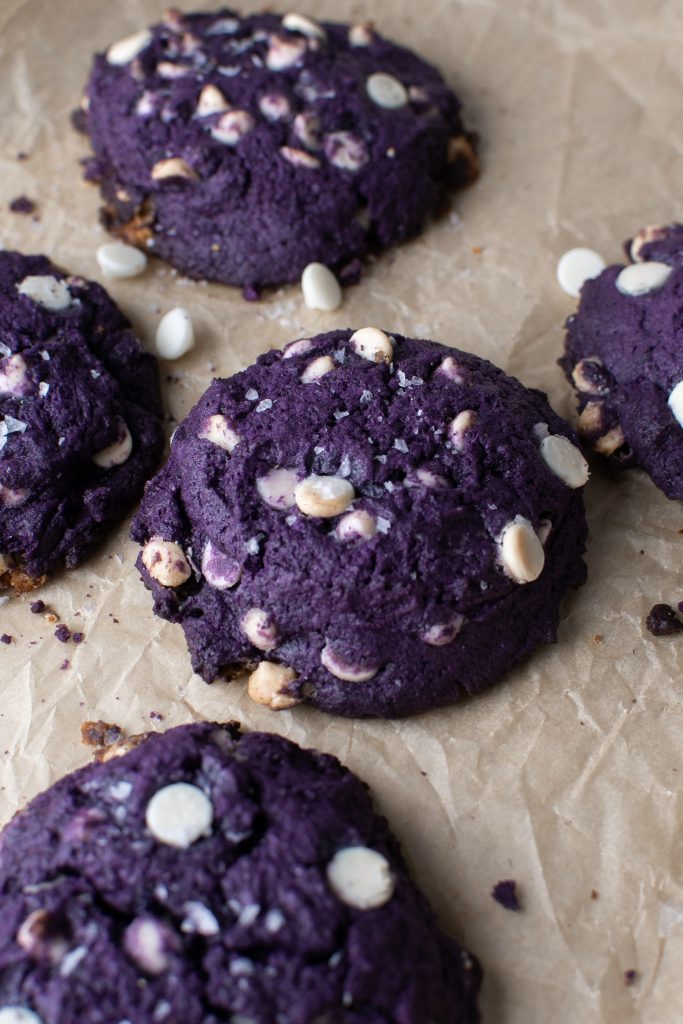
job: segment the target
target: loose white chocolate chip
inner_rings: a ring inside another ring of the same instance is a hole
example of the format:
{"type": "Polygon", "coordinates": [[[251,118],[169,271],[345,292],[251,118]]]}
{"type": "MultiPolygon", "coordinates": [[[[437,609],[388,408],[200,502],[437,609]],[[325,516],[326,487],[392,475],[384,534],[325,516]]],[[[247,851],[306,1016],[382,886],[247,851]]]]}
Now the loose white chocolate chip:
{"type": "Polygon", "coordinates": [[[266,65],[269,70],[276,71],[286,70],[299,62],[305,54],[307,47],[306,40],[279,37],[281,36],[270,36],[269,47],[266,57],[266,65]]]}
{"type": "Polygon", "coordinates": [[[151,43],[152,37],[150,30],[142,30],[123,39],[111,45],[107,51],[106,57],[109,64],[121,66],[129,63],[151,43]]]}
{"type": "Polygon", "coordinates": [[[262,115],[268,120],[273,122],[286,119],[291,115],[291,107],[289,101],[285,96],[275,93],[270,93],[262,96],[259,100],[259,109],[262,115]]]}
{"type": "Polygon", "coordinates": [[[254,125],[254,121],[251,115],[245,110],[229,110],[218,119],[215,125],[211,127],[210,133],[214,139],[228,146],[236,146],[240,140],[250,132],[254,125]]]}
{"type": "Polygon", "coordinates": [[[230,425],[226,417],[219,414],[215,414],[208,417],[198,433],[200,439],[206,440],[231,453],[240,441],[241,437],[230,425]]]}
{"type": "Polygon", "coordinates": [[[274,710],[283,710],[291,707],[299,703],[298,699],[286,693],[285,689],[296,677],[296,671],[279,664],[265,661],[260,663],[256,670],[249,676],[247,690],[249,697],[257,703],[264,705],[274,710]]]}
{"type": "Polygon", "coordinates": [[[125,463],[128,459],[132,451],[133,445],[133,441],[128,426],[120,419],[118,433],[117,439],[92,457],[92,463],[106,470],[125,463]]]}
{"type": "Polygon", "coordinates": [[[577,247],[565,252],[558,262],[556,272],[558,282],[560,286],[566,293],[575,298],[579,296],[581,289],[586,280],[597,277],[606,267],[605,260],[596,251],[582,247],[577,247]]]}
{"type": "Polygon", "coordinates": [[[191,568],[183,550],[176,542],[168,541],[159,536],[154,536],[144,546],[142,552],[142,561],[149,574],[163,587],[178,587],[188,580],[191,574],[191,568]]]}
{"type": "Polygon", "coordinates": [[[272,651],[278,645],[278,633],[271,616],[267,611],[259,608],[251,608],[245,613],[240,622],[241,628],[251,643],[261,651],[272,651]]]}
{"type": "Polygon", "coordinates": [[[425,632],[423,636],[424,642],[432,646],[440,646],[447,645],[453,642],[462,628],[464,621],[463,615],[456,615],[450,622],[431,625],[425,632]]]}
{"type": "Polygon", "coordinates": [[[98,247],[96,254],[97,261],[105,277],[112,279],[123,279],[137,276],[143,272],[147,265],[147,258],[144,252],[131,245],[118,241],[104,244],[98,247]]]}
{"type": "Polygon", "coordinates": [[[663,263],[651,261],[632,264],[622,269],[616,279],[615,284],[618,290],[625,295],[637,297],[660,288],[666,283],[672,272],[672,267],[663,263]]]}
{"type": "Polygon", "coordinates": [[[176,307],[165,314],[158,325],[155,338],[155,347],[158,355],[163,359],[172,360],[182,357],[194,347],[195,341],[193,324],[188,311],[181,307],[176,307]]]}
{"type": "Polygon", "coordinates": [[[295,505],[295,491],[299,478],[294,470],[277,467],[256,480],[257,493],[265,503],[274,508],[280,510],[287,509],[295,505]]]}
{"type": "Polygon", "coordinates": [[[294,166],[310,169],[316,169],[320,167],[320,160],[316,157],[304,150],[288,146],[281,146],[280,153],[285,160],[294,166]]]}
{"type": "Polygon", "coordinates": [[[373,26],[371,22],[365,22],[352,25],[349,30],[349,42],[352,47],[362,47],[371,45],[374,39],[373,26]]]}
{"type": "Polygon", "coordinates": [[[305,368],[300,377],[301,382],[305,384],[314,383],[318,381],[324,376],[335,369],[336,365],[331,356],[321,356],[315,359],[305,368]]]}
{"type": "Polygon", "coordinates": [[[366,91],[371,100],[377,105],[385,109],[396,109],[406,106],[409,99],[407,91],[403,84],[393,75],[383,72],[375,72],[368,77],[366,84],[366,91]]]}
{"type": "Polygon", "coordinates": [[[336,653],[330,645],[326,644],[321,653],[320,659],[322,664],[332,675],[344,681],[356,683],[366,682],[373,678],[378,672],[378,666],[373,666],[352,664],[336,653]]]}
{"type": "Polygon", "coordinates": [[[44,308],[54,312],[64,310],[70,306],[72,299],[66,282],[49,275],[30,275],[25,278],[16,286],[19,294],[24,295],[44,308]]]}
{"type": "Polygon", "coordinates": [[[562,435],[549,435],[540,442],[540,454],[549,469],[570,488],[580,488],[587,482],[589,475],[588,465],[580,451],[572,442],[562,435]]]}
{"type": "Polygon", "coordinates": [[[392,339],[384,332],[374,327],[365,327],[355,332],[349,340],[354,351],[359,355],[373,362],[392,362],[394,348],[392,339]]]}
{"type": "Polygon", "coordinates": [[[219,549],[213,545],[211,541],[207,540],[202,556],[201,567],[202,574],[209,584],[216,589],[221,590],[229,589],[235,586],[241,578],[242,570],[240,563],[230,558],[219,549]]]}
{"type": "Polygon", "coordinates": [[[355,172],[365,165],[369,159],[368,151],[363,141],[356,135],[347,131],[339,131],[326,135],[324,143],[324,149],[326,157],[332,165],[340,169],[355,172]]]}
{"type": "Polygon", "coordinates": [[[301,279],[301,286],[305,305],[309,308],[329,312],[338,309],[342,301],[342,290],[335,275],[322,263],[315,262],[307,265],[303,272],[301,279]]]}
{"type": "Polygon", "coordinates": [[[31,388],[31,383],[28,372],[28,367],[24,358],[19,352],[0,361],[0,394],[9,394],[20,396],[27,394],[31,388]]]}
{"type": "Polygon", "coordinates": [[[295,12],[285,14],[282,20],[282,24],[285,29],[292,32],[297,32],[309,37],[322,39],[326,39],[326,33],[320,24],[311,18],[295,12]]]}
{"type": "Polygon", "coordinates": [[[188,848],[201,837],[210,834],[213,817],[213,806],[206,794],[196,786],[187,783],[179,782],[167,786],[157,791],[148,803],[146,810],[146,825],[155,839],[164,844],[184,849],[188,848]]]}
{"type": "Polygon", "coordinates": [[[507,574],[516,582],[522,584],[531,582],[539,577],[544,567],[545,557],[543,548],[530,522],[522,516],[518,516],[505,527],[501,537],[500,546],[501,562],[507,574]]]}
{"type": "Polygon", "coordinates": [[[308,149],[318,150],[321,146],[320,133],[320,120],[316,115],[310,112],[301,112],[294,117],[293,128],[294,133],[308,149]]]}
{"type": "Polygon", "coordinates": [[[370,539],[376,535],[377,531],[377,524],[374,516],[364,510],[360,509],[347,513],[338,523],[336,529],[336,533],[340,540],[370,539]]]}
{"type": "Polygon", "coordinates": [[[474,427],[478,416],[474,410],[468,409],[460,412],[450,423],[448,429],[448,436],[455,450],[460,451],[464,446],[464,441],[466,433],[474,427]]]}
{"type": "Polygon", "coordinates": [[[385,905],[392,897],[395,886],[389,863],[381,853],[363,846],[351,846],[338,851],[327,866],[327,879],[331,889],[338,899],[350,906],[362,910],[373,909],[385,905]]]}
{"type": "Polygon", "coordinates": [[[0,1009],[0,1024],[43,1024],[43,1020],[34,1012],[26,1007],[18,1006],[5,1006],[0,1009]]]}
{"type": "Polygon", "coordinates": [[[643,247],[653,241],[664,238],[666,234],[666,227],[661,225],[648,225],[639,231],[634,237],[631,243],[630,250],[630,256],[633,262],[641,262],[643,258],[640,254],[643,247]]]}
{"type": "Polygon", "coordinates": [[[355,498],[355,492],[352,485],[348,480],[335,476],[316,475],[312,474],[296,485],[294,495],[296,504],[302,513],[308,516],[327,518],[335,517],[345,511],[355,498]]]}
{"type": "Polygon", "coordinates": [[[283,359],[287,359],[304,353],[310,350],[313,344],[312,339],[298,339],[286,345],[283,351],[283,359]]]}
{"type": "Polygon", "coordinates": [[[683,427],[683,381],[679,381],[672,390],[668,399],[668,404],[674,417],[679,425],[683,427]]]}
{"type": "Polygon", "coordinates": [[[215,85],[207,84],[202,89],[198,100],[195,112],[195,116],[200,117],[204,117],[219,113],[225,112],[229,109],[229,105],[223,94],[215,85]]]}
{"type": "Polygon", "coordinates": [[[182,158],[174,157],[161,160],[154,164],[151,170],[150,175],[153,180],[162,180],[176,177],[194,180],[198,178],[197,173],[182,158]]]}

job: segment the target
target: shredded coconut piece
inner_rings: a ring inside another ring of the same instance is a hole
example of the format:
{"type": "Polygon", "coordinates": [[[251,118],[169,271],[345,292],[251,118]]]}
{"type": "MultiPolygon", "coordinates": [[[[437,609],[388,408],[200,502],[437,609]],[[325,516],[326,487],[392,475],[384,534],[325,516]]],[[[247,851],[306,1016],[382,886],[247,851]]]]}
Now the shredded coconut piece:
{"type": "Polygon", "coordinates": [[[400,388],[408,388],[422,385],[425,381],[418,376],[407,378],[404,371],[398,369],[397,376],[400,388]]]}
{"type": "Polygon", "coordinates": [[[255,411],[256,413],[260,413],[269,409],[273,406],[273,401],[270,399],[264,399],[256,406],[255,411]]]}
{"type": "Polygon", "coordinates": [[[340,421],[344,418],[349,416],[349,411],[336,410],[333,414],[336,421],[340,421]]]}
{"type": "Polygon", "coordinates": [[[403,453],[408,453],[408,446],[405,440],[401,438],[399,438],[394,441],[393,447],[399,451],[403,453]]]}

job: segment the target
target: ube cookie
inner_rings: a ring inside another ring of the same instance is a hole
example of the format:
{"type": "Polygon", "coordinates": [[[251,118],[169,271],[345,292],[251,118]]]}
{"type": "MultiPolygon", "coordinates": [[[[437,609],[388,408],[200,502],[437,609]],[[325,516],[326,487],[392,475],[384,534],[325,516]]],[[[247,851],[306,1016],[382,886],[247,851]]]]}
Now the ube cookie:
{"type": "Polygon", "coordinates": [[[148,248],[192,278],[204,278],[251,288],[296,280],[310,262],[320,262],[337,272],[357,273],[354,260],[419,233],[430,213],[440,210],[451,188],[468,184],[476,175],[475,138],[464,130],[459,100],[434,68],[408,50],[381,37],[370,24],[319,23],[303,15],[266,13],[241,17],[228,9],[209,14],[170,12],[161,23],[112,45],[95,59],[85,96],[83,121],[95,152],[86,175],[102,184],[105,226],[128,241],[148,248]]]}
{"type": "Polygon", "coordinates": [[[375,814],[366,786],[332,756],[302,749],[279,736],[259,733],[240,736],[238,727],[201,723],[151,736],[130,752],[72,773],[37,798],[6,827],[0,847],[0,1021],[4,1024],[99,1024],[105,1022],[192,1024],[476,1024],[480,970],[476,960],[440,931],[434,913],[410,878],[397,842],[384,820],[375,814]]]}
{"type": "Polygon", "coordinates": [[[37,585],[56,569],[76,567],[127,512],[158,463],[163,444],[161,401],[156,360],[143,352],[129,322],[99,284],[62,273],[46,257],[0,251],[0,583],[9,583],[20,591],[37,585]]]}
{"type": "Polygon", "coordinates": [[[683,224],[663,227],[647,226],[624,246],[630,263],[608,266],[599,276],[584,282],[577,313],[567,319],[565,353],[560,363],[576,391],[579,411],[578,431],[586,445],[619,467],[641,466],[668,498],[683,499],[683,257],[683,224]]]}
{"type": "Polygon", "coordinates": [[[183,627],[195,670],[208,681],[250,668],[249,694],[276,710],[304,701],[330,712],[352,716],[395,716],[423,710],[484,689],[539,644],[555,640],[560,601],[568,589],[583,583],[586,528],[581,490],[588,473],[569,426],[551,410],[543,393],[528,389],[485,360],[444,346],[368,329],[332,331],[265,354],[253,366],[227,380],[215,380],[175,434],[168,463],[148,486],[131,534],[143,547],[137,562],[158,614],[183,627]]]}

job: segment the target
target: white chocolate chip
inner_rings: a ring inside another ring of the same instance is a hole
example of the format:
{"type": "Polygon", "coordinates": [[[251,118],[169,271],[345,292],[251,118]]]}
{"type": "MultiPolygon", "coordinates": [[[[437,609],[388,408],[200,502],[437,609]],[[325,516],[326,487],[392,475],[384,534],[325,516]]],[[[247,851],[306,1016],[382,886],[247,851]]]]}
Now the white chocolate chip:
{"type": "Polygon", "coordinates": [[[661,239],[666,236],[667,230],[665,226],[659,225],[648,225],[639,231],[634,237],[631,243],[630,250],[630,256],[633,262],[642,262],[641,252],[642,248],[653,241],[661,239]]]}
{"type": "Polygon", "coordinates": [[[464,378],[460,364],[452,356],[446,356],[435,372],[435,375],[444,375],[455,383],[464,384],[464,378]]]}
{"type": "Polygon", "coordinates": [[[100,245],[96,252],[96,259],[105,277],[112,279],[121,279],[134,277],[142,273],[147,265],[147,258],[144,252],[133,246],[119,241],[100,245]]]}
{"type": "Polygon", "coordinates": [[[214,84],[207,84],[202,88],[195,111],[195,116],[200,117],[204,117],[229,110],[229,105],[222,92],[214,84]]]}
{"type": "Polygon", "coordinates": [[[373,362],[392,362],[394,348],[392,340],[386,333],[375,327],[365,327],[355,332],[349,340],[354,351],[359,355],[373,362]]]}
{"type": "Polygon", "coordinates": [[[210,834],[213,817],[213,806],[206,794],[196,786],[182,782],[178,782],[167,786],[157,791],[148,803],[146,810],[146,820],[147,828],[158,842],[179,848],[188,848],[200,838],[210,834]]]}
{"type": "Polygon", "coordinates": [[[42,909],[36,909],[25,918],[17,931],[16,938],[17,945],[22,949],[33,959],[39,961],[46,961],[53,966],[59,963],[67,952],[69,947],[65,937],[59,934],[59,930],[54,927],[54,916],[42,909]]]}
{"type": "Polygon", "coordinates": [[[464,623],[464,617],[461,615],[456,615],[450,622],[431,625],[423,635],[424,642],[432,646],[440,646],[447,645],[453,642],[461,630],[464,623]]]}
{"type": "Polygon", "coordinates": [[[151,917],[138,917],[125,930],[123,938],[123,945],[126,952],[141,969],[151,975],[158,975],[162,973],[168,968],[170,963],[167,951],[169,940],[173,941],[173,933],[168,925],[163,924],[151,917]]]}
{"type": "Polygon", "coordinates": [[[598,401],[589,401],[579,416],[578,425],[578,431],[582,436],[586,436],[592,448],[599,453],[608,456],[612,454],[625,443],[625,437],[621,425],[617,424],[596,438],[595,433],[604,430],[604,413],[603,404],[598,401]]]}
{"type": "Polygon", "coordinates": [[[545,555],[541,544],[530,522],[522,516],[517,516],[504,528],[500,542],[500,553],[501,561],[507,575],[520,585],[531,582],[539,577],[544,567],[545,555]]]}
{"type": "Polygon", "coordinates": [[[350,27],[348,35],[350,45],[354,47],[362,47],[371,45],[374,40],[373,26],[371,22],[356,23],[350,27]]]}
{"type": "Polygon", "coordinates": [[[266,65],[269,70],[276,71],[286,70],[298,63],[306,52],[307,45],[305,40],[288,38],[272,35],[269,41],[269,47],[266,57],[266,65]]]}
{"type": "Polygon", "coordinates": [[[189,901],[184,904],[183,910],[185,915],[180,927],[183,933],[196,934],[207,936],[219,935],[220,929],[219,922],[211,910],[204,904],[199,901],[189,901]]]}
{"type": "Polygon", "coordinates": [[[552,522],[546,519],[540,521],[536,532],[539,540],[542,545],[545,546],[546,542],[552,531],[552,522]]]}
{"type": "Polygon", "coordinates": [[[618,290],[625,295],[637,297],[660,288],[666,283],[672,272],[672,266],[659,262],[650,261],[630,265],[623,268],[617,277],[615,283],[618,290]]]}
{"type": "Polygon", "coordinates": [[[335,533],[340,540],[347,541],[362,539],[366,540],[374,537],[377,532],[377,524],[374,516],[364,510],[360,509],[348,513],[338,522],[335,533]]]}
{"type": "Polygon", "coordinates": [[[674,417],[679,425],[683,427],[683,381],[679,381],[673,388],[668,398],[668,404],[674,417]]]}
{"type": "Polygon", "coordinates": [[[363,141],[356,135],[348,131],[339,131],[325,135],[324,146],[324,151],[327,158],[332,165],[340,169],[355,172],[365,165],[369,159],[368,151],[363,141]]]}
{"type": "Polygon", "coordinates": [[[357,683],[369,681],[378,673],[378,667],[374,665],[370,666],[351,663],[336,653],[330,645],[326,644],[321,653],[320,659],[322,664],[332,675],[344,681],[357,683]]]}
{"type": "Polygon", "coordinates": [[[288,99],[283,95],[276,93],[269,93],[262,96],[259,100],[259,109],[263,116],[269,121],[274,122],[286,119],[291,115],[291,107],[288,99]]]}
{"type": "Polygon", "coordinates": [[[305,384],[314,383],[318,381],[324,376],[335,369],[336,365],[331,356],[327,355],[316,358],[306,366],[300,377],[301,382],[305,384]]]}
{"type": "Polygon", "coordinates": [[[313,474],[297,484],[294,494],[296,504],[302,513],[308,516],[328,518],[340,515],[351,504],[355,497],[355,492],[352,485],[348,480],[335,476],[317,475],[313,474]]]}
{"type": "Polygon", "coordinates": [[[117,439],[92,457],[92,462],[99,467],[105,469],[109,469],[124,464],[128,459],[132,451],[133,445],[132,437],[128,428],[123,420],[119,420],[117,439]]]}
{"type": "Polygon", "coordinates": [[[176,177],[194,180],[198,178],[197,173],[182,158],[174,157],[161,160],[154,164],[151,170],[150,175],[153,180],[162,180],[176,177]]]}
{"type": "Polygon", "coordinates": [[[572,374],[572,380],[577,390],[583,393],[601,395],[609,393],[609,387],[599,380],[599,370],[603,365],[602,360],[596,356],[586,357],[578,362],[573,369],[572,374]]]}
{"type": "Polygon", "coordinates": [[[234,146],[253,129],[254,123],[252,116],[246,110],[229,110],[220,117],[215,125],[211,127],[210,133],[214,139],[228,146],[234,146]]]}
{"type": "Polygon", "coordinates": [[[219,549],[213,545],[211,541],[207,540],[202,556],[201,567],[202,574],[209,584],[216,589],[221,590],[229,589],[235,586],[241,578],[242,570],[240,563],[234,559],[230,558],[219,549]]]}
{"type": "Polygon", "coordinates": [[[28,492],[26,489],[16,489],[10,488],[4,485],[0,484],[0,505],[6,507],[14,507],[20,504],[26,499],[28,492]]]}
{"type": "Polygon", "coordinates": [[[467,432],[471,430],[475,424],[478,416],[474,410],[468,409],[460,412],[450,423],[448,429],[448,435],[452,445],[455,450],[460,451],[463,449],[465,436],[467,432]]]}
{"type": "Polygon", "coordinates": [[[409,97],[406,89],[400,80],[390,74],[383,72],[375,72],[368,77],[366,84],[366,90],[369,97],[376,105],[386,109],[397,109],[407,105],[409,97]]]}
{"type": "Polygon", "coordinates": [[[194,347],[195,341],[193,324],[188,311],[181,307],[176,307],[165,314],[158,325],[155,338],[155,347],[158,355],[163,359],[172,360],[182,357],[194,347]]]}
{"type": "Polygon", "coordinates": [[[326,39],[326,32],[318,22],[311,18],[295,12],[285,14],[282,20],[282,24],[285,29],[292,32],[296,32],[312,38],[326,39]]]}
{"type": "Polygon", "coordinates": [[[206,440],[231,453],[240,441],[241,437],[231,426],[225,416],[219,414],[215,414],[208,417],[205,421],[197,435],[201,439],[206,440]]]}
{"type": "Polygon", "coordinates": [[[43,1024],[43,1020],[33,1011],[25,1007],[16,1006],[7,1006],[0,1008],[0,1024],[43,1024]]]}
{"type": "Polygon", "coordinates": [[[240,622],[240,627],[251,643],[261,651],[272,651],[278,644],[278,633],[271,615],[265,610],[255,607],[249,609],[243,616],[240,622]]]}
{"type": "Polygon", "coordinates": [[[540,453],[548,468],[570,488],[580,488],[587,482],[589,475],[588,465],[580,451],[572,442],[562,435],[549,435],[540,442],[540,453]]]}
{"type": "Polygon", "coordinates": [[[249,697],[257,703],[267,706],[272,710],[283,710],[291,707],[299,703],[298,699],[285,692],[285,688],[296,678],[296,672],[288,667],[276,663],[264,661],[260,663],[256,670],[249,676],[247,690],[249,697]]]}
{"type": "Polygon", "coordinates": [[[307,265],[303,272],[301,279],[301,285],[305,304],[308,308],[328,312],[338,309],[342,301],[342,291],[338,281],[334,274],[322,263],[315,262],[307,265]]]}
{"type": "Polygon", "coordinates": [[[583,247],[578,247],[566,251],[557,263],[556,274],[559,285],[566,293],[577,298],[585,281],[597,277],[606,267],[605,260],[596,251],[583,247]]]}
{"type": "Polygon", "coordinates": [[[309,169],[316,169],[320,167],[320,160],[316,157],[304,150],[288,146],[282,146],[279,151],[283,158],[289,163],[297,167],[303,167],[309,169]]]}
{"type": "Polygon", "coordinates": [[[109,64],[121,66],[130,62],[150,44],[152,40],[152,35],[150,31],[146,29],[129,36],[111,45],[107,51],[106,57],[109,64]]]}
{"type": "Polygon", "coordinates": [[[51,275],[30,275],[25,278],[16,286],[19,294],[24,295],[44,308],[54,312],[64,310],[70,306],[72,299],[66,282],[51,275]]]}
{"type": "Polygon", "coordinates": [[[338,851],[329,863],[326,871],[328,883],[336,897],[348,905],[361,910],[369,910],[385,905],[392,897],[395,886],[389,863],[381,853],[363,846],[351,846],[338,851]]]}
{"type": "Polygon", "coordinates": [[[310,112],[301,112],[294,117],[293,128],[294,133],[308,149],[318,150],[321,146],[320,135],[320,120],[316,115],[310,112]]]}
{"type": "Polygon", "coordinates": [[[606,456],[613,454],[616,450],[624,445],[625,441],[622,425],[618,424],[592,443],[595,451],[606,456]]]}
{"type": "Polygon", "coordinates": [[[191,575],[191,568],[183,550],[176,542],[168,541],[159,536],[154,536],[145,545],[142,550],[142,561],[149,574],[163,587],[178,587],[187,581],[191,575]]]}
{"type": "Polygon", "coordinates": [[[257,479],[256,484],[258,494],[264,502],[275,509],[282,510],[292,507],[295,503],[295,490],[299,480],[297,473],[293,470],[276,467],[263,476],[257,479]]]}
{"type": "Polygon", "coordinates": [[[189,69],[184,65],[175,63],[168,61],[162,61],[157,64],[155,71],[160,77],[167,80],[177,79],[185,76],[189,69]]]}
{"type": "Polygon", "coordinates": [[[0,394],[10,394],[18,396],[26,395],[31,389],[31,383],[28,372],[28,367],[24,358],[19,352],[8,357],[0,363],[0,394]]]}
{"type": "Polygon", "coordinates": [[[310,350],[313,345],[312,339],[298,339],[286,345],[283,351],[283,359],[287,359],[304,353],[310,350]]]}

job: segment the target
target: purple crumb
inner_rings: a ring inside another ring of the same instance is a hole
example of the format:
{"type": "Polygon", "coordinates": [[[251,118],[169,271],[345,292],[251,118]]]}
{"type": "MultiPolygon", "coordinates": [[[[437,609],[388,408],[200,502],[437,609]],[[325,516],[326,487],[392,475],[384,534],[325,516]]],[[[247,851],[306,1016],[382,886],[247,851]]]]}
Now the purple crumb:
{"type": "Polygon", "coordinates": [[[60,666],[60,670],[65,670],[69,668],[70,666],[70,661],[67,659],[65,659],[60,666]]]}
{"type": "Polygon", "coordinates": [[[45,611],[46,606],[44,601],[41,599],[33,601],[30,605],[30,609],[31,613],[36,614],[40,614],[45,611]]]}
{"type": "Polygon", "coordinates": [[[646,621],[646,626],[649,632],[655,636],[662,636],[671,635],[683,631],[683,622],[679,619],[674,610],[669,604],[661,603],[653,606],[648,615],[646,621]]]}
{"type": "Polygon", "coordinates": [[[252,285],[246,285],[242,291],[242,296],[246,301],[253,302],[257,302],[261,300],[261,294],[260,289],[252,285]]]}
{"type": "Polygon", "coordinates": [[[11,644],[13,639],[12,635],[6,634],[2,634],[0,637],[0,642],[7,645],[11,644]]]}
{"type": "Polygon", "coordinates": [[[36,208],[35,203],[23,194],[13,199],[9,204],[9,208],[11,212],[13,212],[27,215],[34,212],[36,208]]]}
{"type": "Polygon", "coordinates": [[[635,969],[629,969],[624,972],[624,984],[628,986],[633,985],[637,977],[637,973],[635,969]]]}
{"type": "Polygon", "coordinates": [[[149,718],[154,721],[163,721],[164,715],[156,711],[150,711],[149,718]]]}
{"type": "Polygon", "coordinates": [[[55,630],[55,636],[59,641],[63,643],[67,643],[71,639],[72,635],[70,630],[64,623],[59,624],[55,630]]]}
{"type": "Polygon", "coordinates": [[[496,883],[491,892],[493,899],[506,909],[517,912],[522,910],[517,894],[516,887],[517,884],[515,880],[510,879],[508,880],[502,880],[496,883]]]}
{"type": "Polygon", "coordinates": [[[85,637],[83,632],[74,632],[72,635],[72,639],[75,644],[78,644],[82,643],[85,637]]]}

